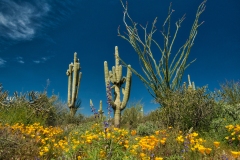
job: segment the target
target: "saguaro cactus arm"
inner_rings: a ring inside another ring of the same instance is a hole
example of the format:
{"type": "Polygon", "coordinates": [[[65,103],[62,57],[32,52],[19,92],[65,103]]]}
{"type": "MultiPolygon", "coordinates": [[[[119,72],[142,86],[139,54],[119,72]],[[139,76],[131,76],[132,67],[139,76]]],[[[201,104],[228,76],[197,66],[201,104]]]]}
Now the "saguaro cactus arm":
{"type": "MultiPolygon", "coordinates": [[[[107,91],[110,89],[113,89],[111,88],[106,87],[110,84],[110,81],[113,83],[110,79],[111,79],[112,75],[111,71],[108,71],[108,65],[106,60],[104,63],[104,67],[105,81],[106,89],[107,93],[111,93],[107,91]]],[[[108,95],[109,102],[114,109],[115,105],[115,104],[112,97],[112,94],[108,94],[108,95]]]]}
{"type": "Polygon", "coordinates": [[[71,93],[72,79],[73,64],[74,63],[69,64],[69,68],[66,73],[68,77],[68,107],[71,103],[71,93]]]}
{"type": "Polygon", "coordinates": [[[116,78],[116,82],[119,83],[121,79],[122,75],[122,67],[123,66],[119,65],[119,57],[118,48],[116,45],[115,50],[115,64],[116,72],[115,70],[116,78]]]}
{"type": "Polygon", "coordinates": [[[123,96],[124,94],[123,100],[121,104],[121,110],[125,109],[125,108],[130,96],[131,81],[131,78],[132,74],[130,69],[131,67],[132,66],[128,65],[127,74],[127,76],[125,80],[126,81],[126,85],[125,88],[122,89],[123,96]]]}
{"type": "Polygon", "coordinates": [[[80,83],[82,75],[82,72],[80,72],[78,76],[78,83],[77,87],[78,85],[76,93],[76,97],[78,97],[79,87],[80,89],[80,83]]]}

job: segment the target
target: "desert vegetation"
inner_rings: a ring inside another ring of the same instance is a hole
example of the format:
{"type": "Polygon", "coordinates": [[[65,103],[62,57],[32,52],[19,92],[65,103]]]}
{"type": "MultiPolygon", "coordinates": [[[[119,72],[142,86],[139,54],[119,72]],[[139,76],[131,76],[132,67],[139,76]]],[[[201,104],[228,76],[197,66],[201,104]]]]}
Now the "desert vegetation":
{"type": "Polygon", "coordinates": [[[8,93],[1,86],[0,99],[1,97],[0,110],[0,132],[1,136],[0,151],[0,159],[137,159],[152,159],[156,160],[163,159],[237,159],[240,155],[239,149],[240,141],[240,119],[238,114],[240,101],[236,99],[240,95],[239,82],[227,81],[218,92],[213,92],[207,91],[207,87],[198,88],[191,90],[183,87],[171,94],[173,101],[164,102],[169,105],[170,109],[163,108],[159,108],[151,112],[143,114],[142,109],[144,107],[141,101],[133,103],[129,103],[128,107],[122,112],[121,127],[119,128],[114,127],[114,120],[108,117],[108,113],[102,115],[101,108],[98,110],[91,104],[93,115],[88,117],[77,113],[73,118],[67,105],[59,101],[56,95],[49,97],[46,96],[46,92],[40,93],[32,92],[24,94],[16,94],[11,98],[4,98],[8,93]],[[168,113],[173,116],[167,118],[168,113]],[[34,94],[36,97],[29,100],[34,94]]]}
{"type": "Polygon", "coordinates": [[[199,5],[194,23],[190,32],[189,38],[177,52],[170,63],[171,51],[179,29],[185,17],[183,16],[176,24],[176,32],[171,40],[170,35],[170,20],[173,12],[170,5],[168,15],[163,25],[163,33],[164,43],[163,48],[153,39],[153,35],[156,30],[156,19],[153,23],[152,30],[148,34],[146,27],[142,27],[145,34],[143,41],[138,34],[137,25],[131,18],[127,11],[128,7],[122,3],[124,10],[124,23],[127,30],[127,36],[119,35],[130,43],[138,55],[141,62],[144,75],[140,75],[137,71],[123,61],[118,54],[118,47],[115,47],[115,64],[110,72],[106,60],[104,64],[104,69],[106,93],[106,99],[100,101],[99,108],[95,108],[91,98],[89,108],[92,112],[92,116],[85,116],[76,111],[81,107],[81,102],[78,98],[81,77],[80,64],[76,54],[74,54],[74,63],[70,63],[67,73],[68,79],[68,99],[67,103],[60,101],[57,95],[47,96],[47,88],[42,92],[31,91],[26,93],[15,93],[11,95],[0,84],[0,159],[41,159],[98,160],[194,160],[202,159],[211,160],[231,160],[240,159],[240,85],[238,81],[227,81],[220,85],[221,90],[210,91],[207,86],[199,87],[192,82],[188,75],[188,83],[182,83],[182,78],[187,67],[187,59],[198,31],[198,27],[203,23],[199,21],[200,15],[204,12],[206,0],[199,5]],[[136,74],[143,82],[155,101],[159,106],[156,110],[146,113],[141,100],[131,103],[127,103],[130,97],[132,77],[132,73],[136,74]],[[154,58],[151,48],[152,43],[156,45],[162,56],[158,64],[154,58]],[[128,68],[126,78],[122,74],[122,66],[120,62],[128,68]],[[104,112],[102,102],[107,102],[107,112],[104,112]],[[129,18],[133,26],[126,24],[126,18],[129,18]]]}

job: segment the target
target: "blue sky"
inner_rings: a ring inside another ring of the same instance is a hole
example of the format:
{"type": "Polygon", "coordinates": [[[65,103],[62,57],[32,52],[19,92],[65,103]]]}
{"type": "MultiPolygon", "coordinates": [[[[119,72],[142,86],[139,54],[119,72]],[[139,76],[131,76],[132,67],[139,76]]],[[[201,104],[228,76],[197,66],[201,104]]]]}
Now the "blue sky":
{"type": "MultiPolygon", "coordinates": [[[[104,61],[108,61],[109,68],[114,65],[114,47],[118,45],[120,57],[138,71],[141,72],[137,55],[127,41],[117,36],[117,29],[119,25],[122,32],[125,31],[123,20],[123,9],[119,0],[70,0],[66,1],[52,0],[0,0],[0,81],[3,85],[4,89],[9,91],[11,96],[15,90],[19,92],[36,91],[43,91],[48,78],[50,81],[50,85],[47,90],[50,96],[53,90],[55,94],[59,94],[61,100],[66,102],[67,98],[67,80],[66,71],[70,62],[73,62],[73,53],[77,51],[81,67],[82,76],[79,97],[82,101],[83,108],[80,112],[90,115],[89,99],[92,99],[95,106],[98,107],[100,99],[103,101],[104,109],[106,112],[106,96],[103,65],[104,61]]],[[[219,87],[219,83],[223,83],[226,80],[239,80],[240,74],[240,32],[239,28],[240,24],[240,1],[235,0],[227,1],[208,1],[206,4],[206,9],[199,20],[206,22],[200,28],[193,47],[189,57],[189,61],[197,59],[185,72],[183,81],[187,81],[187,74],[190,74],[192,79],[198,87],[207,85],[211,91],[219,87]]],[[[148,21],[150,25],[156,16],[158,19],[156,27],[160,29],[155,33],[155,37],[162,38],[160,31],[162,25],[167,15],[169,5],[172,1],[172,7],[175,11],[172,17],[172,23],[174,28],[174,23],[186,13],[186,18],[181,27],[174,47],[176,51],[186,40],[193,22],[198,5],[203,1],[197,0],[192,1],[186,0],[129,0],[129,13],[133,20],[144,26],[148,21]]],[[[144,105],[144,109],[145,113],[158,107],[158,105],[152,103],[152,98],[147,91],[143,83],[139,80],[137,76],[133,75],[131,92],[129,103],[135,102],[141,100],[144,105]]],[[[159,51],[153,54],[159,56],[159,51]]]]}

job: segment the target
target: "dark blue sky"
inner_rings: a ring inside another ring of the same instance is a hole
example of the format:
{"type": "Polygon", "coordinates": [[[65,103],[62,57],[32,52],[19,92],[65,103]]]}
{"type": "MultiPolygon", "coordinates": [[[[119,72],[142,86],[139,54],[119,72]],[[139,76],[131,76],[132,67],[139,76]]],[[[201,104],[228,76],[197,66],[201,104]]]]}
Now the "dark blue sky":
{"type": "MultiPolygon", "coordinates": [[[[117,29],[119,25],[122,32],[126,30],[123,24],[123,9],[119,0],[70,0],[66,1],[52,0],[0,0],[0,81],[3,85],[4,89],[10,91],[10,96],[15,91],[21,92],[32,91],[43,91],[46,84],[47,79],[51,80],[48,89],[49,96],[54,89],[54,94],[59,94],[61,101],[67,101],[67,80],[66,71],[70,62],[73,62],[73,53],[77,51],[80,61],[82,76],[79,97],[82,101],[82,113],[90,115],[89,99],[91,99],[97,108],[101,99],[104,105],[104,110],[106,110],[106,97],[103,65],[104,61],[108,61],[109,68],[114,65],[114,47],[118,45],[120,57],[138,71],[141,72],[137,55],[128,42],[117,36],[117,29]]],[[[197,59],[186,71],[183,80],[187,81],[187,74],[190,74],[192,79],[198,87],[208,85],[209,89],[213,90],[226,80],[239,80],[240,74],[240,8],[240,1],[236,0],[222,1],[209,0],[206,4],[206,9],[199,21],[206,21],[200,28],[193,47],[189,57],[189,61],[197,59]]],[[[155,33],[155,37],[161,41],[161,37],[160,29],[167,15],[169,5],[172,1],[172,7],[175,11],[172,17],[172,27],[175,28],[174,23],[186,13],[186,18],[181,27],[174,47],[175,51],[184,43],[188,36],[198,6],[203,0],[196,0],[192,1],[186,0],[129,0],[129,13],[133,20],[138,23],[144,25],[148,22],[151,24],[155,17],[158,17],[157,27],[159,30],[155,33]]],[[[152,98],[141,81],[133,74],[131,93],[129,102],[135,102],[141,99],[146,112],[155,109],[158,105],[151,103],[152,98]]],[[[157,52],[153,54],[157,57],[161,54],[157,52]]],[[[158,42],[162,45],[162,41],[158,42]]]]}

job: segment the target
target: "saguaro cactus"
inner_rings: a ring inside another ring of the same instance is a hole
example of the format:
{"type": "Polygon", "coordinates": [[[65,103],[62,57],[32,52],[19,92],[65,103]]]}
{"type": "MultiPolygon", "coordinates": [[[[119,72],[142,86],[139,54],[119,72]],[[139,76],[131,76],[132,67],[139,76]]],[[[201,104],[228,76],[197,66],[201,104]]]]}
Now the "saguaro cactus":
{"type": "Polygon", "coordinates": [[[100,100],[100,103],[98,113],[94,107],[94,105],[91,99],[90,100],[90,105],[91,109],[95,116],[95,119],[97,117],[101,119],[102,120],[103,120],[103,116],[104,112],[102,108],[102,100],[100,100]]]}
{"type": "Polygon", "coordinates": [[[189,85],[188,86],[188,90],[195,90],[195,83],[193,81],[191,84],[190,75],[188,75],[188,79],[189,85]]]}
{"type": "Polygon", "coordinates": [[[78,72],[80,71],[80,66],[79,59],[77,59],[77,54],[75,51],[74,56],[74,62],[69,64],[69,68],[66,73],[68,77],[68,106],[70,109],[70,113],[73,117],[74,116],[76,112],[78,107],[77,108],[76,103],[75,105],[78,95],[78,93],[80,85],[80,81],[82,76],[82,72],[78,72]]]}
{"type": "MultiPolygon", "coordinates": [[[[112,71],[109,71],[107,61],[104,62],[104,69],[105,79],[106,89],[107,93],[109,93],[109,85],[110,81],[112,83],[112,87],[110,89],[113,89],[114,91],[114,97],[113,99],[112,94],[108,94],[108,99],[108,100],[112,107],[114,112],[114,126],[116,127],[120,127],[121,111],[124,110],[128,101],[130,94],[131,83],[132,73],[130,69],[131,67],[129,64],[127,70],[127,75],[126,77],[122,77],[122,65],[119,65],[119,57],[118,48],[116,45],[115,50],[115,66],[112,67],[112,71]],[[123,99],[121,103],[120,99],[120,89],[122,88],[123,99]],[[126,81],[125,88],[122,87],[122,86],[126,81]]],[[[111,90],[110,93],[112,93],[111,90]]]]}
{"type": "Polygon", "coordinates": [[[104,112],[102,108],[102,100],[100,100],[99,111],[98,109],[99,117],[102,121],[103,120],[103,116],[104,112]]]}

